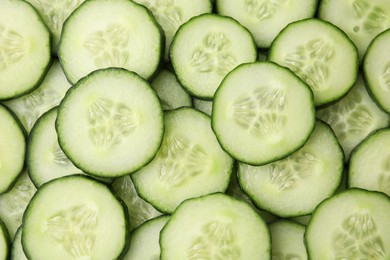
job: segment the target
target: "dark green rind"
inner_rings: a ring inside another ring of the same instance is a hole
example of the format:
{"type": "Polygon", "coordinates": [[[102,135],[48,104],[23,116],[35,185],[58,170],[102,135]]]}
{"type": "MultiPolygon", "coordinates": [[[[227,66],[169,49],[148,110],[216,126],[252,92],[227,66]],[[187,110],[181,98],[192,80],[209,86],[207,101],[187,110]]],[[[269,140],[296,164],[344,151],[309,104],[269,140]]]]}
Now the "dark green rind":
{"type": "Polygon", "coordinates": [[[7,260],[9,258],[10,252],[10,244],[11,246],[10,237],[8,231],[4,223],[0,220],[0,229],[1,231],[4,235],[5,240],[7,244],[6,251],[5,256],[6,254],[6,258],[3,260],[7,260]]]}

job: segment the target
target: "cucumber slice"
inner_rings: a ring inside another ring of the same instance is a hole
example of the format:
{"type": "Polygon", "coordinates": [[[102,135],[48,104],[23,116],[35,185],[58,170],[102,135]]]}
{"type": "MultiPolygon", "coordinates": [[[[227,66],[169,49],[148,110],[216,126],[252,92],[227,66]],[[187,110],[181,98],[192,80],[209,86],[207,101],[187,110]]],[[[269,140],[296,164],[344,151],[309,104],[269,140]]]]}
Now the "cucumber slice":
{"type": "Polygon", "coordinates": [[[187,106],[192,107],[192,99],[190,95],[185,91],[178,81],[174,73],[168,70],[163,69],[165,70],[161,70],[154,80],[151,83],[151,85],[156,92],[159,97],[162,104],[162,108],[165,110],[170,110],[175,109],[181,107],[187,106]]]}
{"type": "Polygon", "coordinates": [[[326,200],[317,207],[309,224],[306,229],[305,237],[308,254],[310,259],[388,259],[390,252],[390,198],[382,193],[357,189],[356,188],[347,190],[326,200]]]}
{"type": "Polygon", "coordinates": [[[240,161],[258,165],[267,163],[287,156],[302,147],[309,137],[314,128],[315,122],[315,116],[312,93],[306,84],[305,84],[289,70],[270,62],[257,62],[239,66],[226,77],[217,91],[213,102],[212,127],[222,147],[233,157],[240,161]]]}
{"type": "Polygon", "coordinates": [[[355,187],[369,190],[380,191],[390,196],[390,128],[379,130],[372,134],[360,144],[355,149],[352,154],[349,166],[348,177],[348,187],[355,187]]]}
{"type": "Polygon", "coordinates": [[[388,113],[390,113],[390,45],[390,29],[377,36],[368,47],[363,64],[363,69],[366,82],[370,92],[375,100],[380,106],[384,110],[388,113]]]}
{"type": "Polygon", "coordinates": [[[289,68],[310,86],[314,94],[314,101],[316,106],[324,105],[337,100],[344,96],[353,85],[357,78],[359,62],[357,49],[353,43],[344,32],[332,24],[316,19],[308,19],[294,22],[285,27],[272,44],[269,55],[269,60],[289,68]]]}
{"type": "Polygon", "coordinates": [[[180,26],[191,18],[205,13],[211,13],[212,9],[212,4],[210,0],[199,0],[195,1],[191,0],[134,0],[134,1],[147,7],[151,11],[158,22],[161,26],[164,32],[165,36],[165,49],[164,60],[168,62],[169,56],[169,51],[172,40],[176,32],[180,26]]]}
{"type": "Polygon", "coordinates": [[[274,39],[286,25],[295,21],[313,17],[315,13],[317,5],[317,0],[297,0],[293,1],[281,0],[276,0],[272,1],[268,0],[247,0],[243,1],[231,0],[216,0],[216,6],[217,12],[222,15],[231,16],[247,28],[248,28],[253,35],[259,48],[269,48],[274,39]]]}
{"type": "Polygon", "coordinates": [[[139,196],[129,175],[127,175],[122,177],[116,178],[112,184],[112,188],[116,193],[124,202],[126,204],[130,221],[129,224],[129,230],[131,231],[147,221],[163,214],[158,211],[150,204],[145,201],[139,196]]]}
{"type": "Polygon", "coordinates": [[[240,185],[257,206],[279,216],[286,217],[290,217],[310,214],[320,202],[334,194],[341,182],[343,170],[343,153],[331,128],[325,123],[318,121],[315,128],[314,132],[306,143],[301,149],[284,159],[262,166],[255,166],[239,163],[238,170],[238,178],[240,185]]]}
{"type": "Polygon", "coordinates": [[[13,99],[4,103],[4,105],[14,112],[27,132],[28,134],[37,120],[43,113],[58,105],[65,95],[66,91],[71,87],[66,78],[58,61],[56,59],[53,63],[44,80],[36,90],[19,98],[13,99]]]}
{"type": "Polygon", "coordinates": [[[322,0],[320,2],[318,14],[319,18],[330,22],[336,25],[346,33],[356,45],[359,51],[360,60],[362,60],[368,45],[374,39],[376,35],[390,27],[390,2],[387,0],[349,0],[345,1],[333,0],[322,0]]]}
{"type": "Polygon", "coordinates": [[[159,243],[160,233],[162,229],[167,222],[171,216],[161,216],[154,219],[148,221],[142,225],[132,232],[131,237],[129,251],[122,260],[135,260],[146,259],[144,260],[160,259],[160,245],[159,243]]]}
{"type": "Polygon", "coordinates": [[[22,218],[25,210],[32,197],[36,191],[35,187],[31,181],[26,171],[19,177],[19,178],[11,190],[5,193],[0,196],[0,219],[2,219],[6,226],[12,240],[17,230],[22,223],[22,218]]]}
{"type": "Polygon", "coordinates": [[[303,216],[299,216],[291,218],[290,219],[290,220],[303,225],[307,226],[311,218],[311,215],[305,215],[303,216]]]}
{"type": "Polygon", "coordinates": [[[115,259],[120,256],[127,242],[127,219],[126,212],[122,204],[106,186],[87,177],[79,176],[67,176],[49,182],[41,186],[32,199],[26,210],[23,220],[22,237],[23,248],[28,258],[41,260],[50,259],[103,259],[115,259]]]}
{"type": "Polygon", "coordinates": [[[10,189],[22,171],[24,167],[25,154],[26,150],[26,143],[25,136],[20,124],[12,114],[4,107],[0,105],[0,175],[1,182],[0,183],[0,195],[10,189]]]}
{"type": "Polygon", "coordinates": [[[65,176],[78,173],[81,174],[82,172],[80,169],[76,168],[63,152],[58,144],[57,133],[55,130],[55,123],[57,116],[57,106],[44,114],[39,119],[34,126],[29,136],[29,144],[27,150],[27,162],[29,175],[34,185],[38,188],[43,184],[51,180],[65,176]]]}
{"type": "Polygon", "coordinates": [[[30,92],[41,83],[50,65],[51,57],[50,33],[38,14],[32,6],[24,1],[20,0],[2,0],[0,3],[0,100],[5,100],[18,97],[30,92]]]}
{"type": "Polygon", "coordinates": [[[297,223],[286,220],[282,220],[271,223],[269,227],[271,235],[271,243],[272,259],[295,259],[304,260],[308,259],[305,245],[304,244],[304,240],[305,226],[297,223]]]}
{"type": "Polygon", "coordinates": [[[0,219],[0,259],[4,260],[8,259],[9,253],[9,247],[10,241],[9,243],[9,238],[6,227],[5,226],[0,219]]]}
{"type": "Polygon", "coordinates": [[[236,21],[231,18],[212,14],[204,14],[191,19],[180,27],[173,40],[170,51],[170,57],[172,65],[179,80],[185,89],[195,97],[203,99],[209,99],[213,98],[215,92],[221,82],[226,75],[237,66],[243,63],[256,61],[257,55],[257,50],[254,41],[250,32],[236,21]]]}
{"type": "Polygon", "coordinates": [[[213,103],[212,101],[197,99],[198,98],[193,98],[194,107],[198,110],[205,113],[210,116],[212,115],[212,107],[213,103]]]}
{"type": "Polygon", "coordinates": [[[100,177],[116,177],[128,174],[147,164],[155,155],[161,143],[163,135],[163,113],[158,97],[147,82],[133,72],[118,68],[110,68],[93,72],[78,82],[66,95],[60,105],[56,122],[56,128],[61,148],[74,165],[84,172],[100,177]]]}
{"type": "Polygon", "coordinates": [[[85,2],[71,14],[64,24],[60,42],[58,49],[58,54],[65,73],[68,79],[71,83],[75,83],[81,78],[98,69],[110,67],[121,67],[135,72],[144,78],[148,79],[154,74],[160,64],[162,53],[164,49],[164,42],[163,35],[153,16],[148,12],[146,8],[129,0],[91,0],[85,2]]]}
{"type": "Polygon", "coordinates": [[[161,260],[198,259],[270,259],[270,236],[269,231],[263,220],[259,216],[249,205],[223,194],[215,194],[188,200],[183,203],[179,206],[163,229],[160,236],[161,254],[161,260]]]}
{"type": "Polygon", "coordinates": [[[17,231],[13,240],[11,250],[11,255],[10,259],[13,260],[28,260],[24,253],[21,240],[22,234],[22,228],[20,227],[17,231]]]}
{"type": "Polygon", "coordinates": [[[319,110],[318,110],[316,114],[318,118],[328,123],[334,131],[343,149],[345,155],[345,159],[349,161],[350,153],[353,148],[357,145],[373,131],[377,129],[389,126],[390,122],[390,115],[379,108],[369,95],[366,89],[363,77],[359,75],[358,80],[346,96],[336,103],[319,110]]]}
{"type": "Polygon", "coordinates": [[[201,112],[191,108],[181,108],[167,112],[164,117],[165,121],[165,131],[163,143],[158,153],[151,163],[131,175],[134,184],[140,196],[150,203],[156,208],[162,212],[171,213],[183,201],[187,199],[216,192],[224,192],[228,187],[233,165],[233,160],[223,151],[213,133],[210,124],[210,117],[201,112]]]}

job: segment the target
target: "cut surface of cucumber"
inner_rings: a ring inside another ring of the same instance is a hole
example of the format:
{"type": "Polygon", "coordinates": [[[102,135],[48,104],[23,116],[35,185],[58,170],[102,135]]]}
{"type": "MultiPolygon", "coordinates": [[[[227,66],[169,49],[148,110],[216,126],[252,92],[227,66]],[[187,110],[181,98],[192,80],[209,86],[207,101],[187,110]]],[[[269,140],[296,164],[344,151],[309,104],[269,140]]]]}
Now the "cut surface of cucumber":
{"type": "Polygon", "coordinates": [[[363,63],[363,69],[366,82],[369,90],[373,97],[382,108],[388,113],[390,113],[390,28],[384,32],[380,34],[372,41],[367,50],[363,63]]]}
{"type": "Polygon", "coordinates": [[[255,166],[239,163],[238,170],[238,178],[240,185],[257,206],[276,215],[284,217],[290,217],[310,214],[320,202],[334,194],[341,182],[343,170],[343,165],[344,159],[342,150],[333,132],[329,126],[321,121],[317,121],[316,128],[309,139],[302,148],[284,159],[268,164],[261,166],[255,166]]]}
{"type": "Polygon", "coordinates": [[[163,113],[159,99],[149,84],[135,73],[119,68],[110,68],[93,72],[78,82],[66,95],[59,106],[56,125],[60,147],[76,167],[87,173],[101,177],[116,177],[128,174],[147,164],[153,158],[161,144],[163,133],[163,113]]]}
{"type": "Polygon", "coordinates": [[[40,84],[50,65],[51,57],[50,33],[38,14],[32,6],[24,1],[20,0],[2,0],[0,3],[0,100],[15,98],[31,91],[40,84]]]}
{"type": "Polygon", "coordinates": [[[349,161],[350,154],[353,148],[357,145],[373,131],[377,129],[389,126],[390,122],[390,115],[383,111],[372,99],[366,89],[366,88],[363,78],[360,74],[358,80],[346,96],[337,102],[324,108],[317,110],[316,114],[318,118],[328,123],[334,131],[343,149],[345,155],[345,159],[349,161]]]}
{"type": "Polygon", "coordinates": [[[227,74],[237,66],[243,63],[256,61],[257,55],[257,49],[250,32],[236,21],[229,17],[221,16],[214,14],[204,14],[191,19],[180,27],[173,40],[170,51],[170,58],[178,79],[185,89],[194,96],[203,99],[211,99],[222,80],[227,74]]]}
{"type": "Polygon", "coordinates": [[[150,78],[155,72],[160,64],[162,53],[164,49],[163,35],[153,16],[148,12],[146,8],[129,0],[91,0],[84,3],[72,13],[66,21],[64,25],[58,49],[58,53],[62,66],[67,77],[71,83],[75,83],[81,78],[98,69],[110,67],[121,67],[135,72],[146,79],[150,78]]]}
{"type": "Polygon", "coordinates": [[[317,4],[317,0],[294,0],[296,1],[278,0],[273,1],[265,0],[247,0],[243,1],[229,0],[216,0],[216,6],[217,12],[222,15],[231,16],[247,28],[248,28],[253,35],[256,41],[258,47],[266,48],[270,47],[271,43],[281,30],[288,24],[294,21],[301,20],[307,18],[313,17],[316,10],[317,4]]]}
{"type": "Polygon", "coordinates": [[[348,173],[348,187],[355,187],[369,190],[380,191],[390,196],[390,128],[387,128],[376,131],[356,147],[351,156],[348,173]]]}
{"type": "Polygon", "coordinates": [[[14,112],[27,132],[28,133],[30,132],[37,119],[45,112],[58,105],[64,96],[66,92],[71,86],[66,79],[59,62],[55,60],[52,65],[40,86],[32,92],[21,97],[4,102],[4,105],[14,112]]]}
{"type": "Polygon", "coordinates": [[[104,260],[111,259],[117,259],[121,254],[127,242],[127,217],[123,205],[106,186],[87,177],[77,176],[67,176],[49,182],[41,186],[30,202],[24,214],[22,232],[22,243],[24,251],[29,259],[38,259],[42,260],[49,259],[100,259],[104,260]]]}
{"type": "Polygon", "coordinates": [[[9,255],[9,247],[10,241],[9,243],[9,238],[6,227],[5,226],[0,219],[0,259],[3,260],[7,260],[9,255]]]}
{"type": "Polygon", "coordinates": [[[315,123],[315,116],[312,92],[309,87],[289,70],[274,63],[268,62],[257,62],[239,66],[226,77],[217,91],[213,102],[212,121],[212,127],[222,147],[233,157],[240,161],[258,165],[267,163],[285,157],[303,146],[313,130],[315,123]]]}
{"type": "Polygon", "coordinates": [[[161,260],[202,259],[244,259],[248,260],[263,259],[270,259],[270,236],[269,231],[266,225],[259,215],[247,204],[224,194],[213,194],[207,196],[191,199],[186,201],[179,206],[163,229],[160,236],[161,254],[161,260]]]}
{"type": "Polygon", "coordinates": [[[390,201],[389,197],[382,193],[357,189],[356,188],[345,191],[326,200],[317,207],[306,229],[305,238],[308,254],[310,259],[388,259],[390,254],[390,221],[389,217],[390,211],[390,201]]]}
{"type": "Polygon", "coordinates": [[[289,68],[310,86],[314,94],[314,101],[316,106],[324,105],[337,100],[344,96],[353,85],[357,78],[359,61],[357,49],[353,43],[344,32],[330,23],[315,18],[294,22],[285,27],[275,39],[271,47],[269,55],[269,60],[289,68]]]}
{"type": "Polygon", "coordinates": [[[170,213],[183,201],[187,199],[216,192],[225,192],[228,187],[233,165],[233,159],[223,151],[213,133],[210,124],[210,117],[203,113],[191,108],[180,108],[165,113],[164,117],[165,127],[165,131],[163,143],[153,161],[135,173],[131,174],[132,179],[139,195],[160,211],[170,213]]]}
{"type": "Polygon", "coordinates": [[[0,105],[0,174],[0,194],[6,192],[13,184],[16,180],[19,175],[23,170],[26,150],[26,143],[25,136],[20,124],[16,119],[4,106],[0,105]]]}
{"type": "Polygon", "coordinates": [[[23,228],[19,227],[12,242],[11,252],[10,259],[13,260],[28,260],[23,250],[21,238],[22,236],[22,229],[23,228]]]}

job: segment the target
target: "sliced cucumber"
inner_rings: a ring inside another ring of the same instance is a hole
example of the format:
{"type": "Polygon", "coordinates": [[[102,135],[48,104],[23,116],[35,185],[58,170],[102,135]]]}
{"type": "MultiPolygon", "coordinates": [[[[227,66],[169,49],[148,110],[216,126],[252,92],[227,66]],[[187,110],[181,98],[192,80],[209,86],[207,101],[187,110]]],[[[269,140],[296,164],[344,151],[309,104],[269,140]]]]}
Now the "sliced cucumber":
{"type": "Polygon", "coordinates": [[[116,193],[124,202],[126,204],[130,221],[129,222],[129,230],[131,231],[147,221],[163,214],[158,211],[150,204],[145,201],[139,196],[129,175],[125,175],[127,176],[120,177],[114,180],[112,184],[112,188],[116,193]]]}
{"type": "Polygon", "coordinates": [[[28,260],[24,253],[21,240],[22,234],[22,228],[20,227],[17,231],[13,240],[11,250],[11,255],[10,259],[13,260],[28,260]]]}
{"type": "Polygon", "coordinates": [[[20,124],[12,114],[4,107],[0,104],[0,174],[0,194],[5,192],[12,187],[17,178],[22,171],[24,167],[25,154],[26,150],[26,143],[25,136],[20,124]]]}
{"type": "Polygon", "coordinates": [[[243,63],[256,61],[257,55],[257,51],[256,46],[250,32],[236,21],[231,18],[212,14],[204,14],[191,19],[180,27],[173,40],[170,51],[170,58],[174,69],[179,80],[185,89],[194,96],[203,99],[209,99],[213,98],[215,92],[221,82],[226,75],[237,66],[243,63]]]}
{"type": "Polygon", "coordinates": [[[257,259],[270,259],[270,238],[269,231],[263,220],[259,216],[250,206],[229,196],[222,194],[211,195],[188,200],[183,203],[179,206],[163,229],[160,236],[161,254],[161,260],[204,259],[244,259],[248,260],[257,259]]]}
{"type": "Polygon", "coordinates": [[[151,11],[158,22],[161,26],[164,32],[165,36],[165,51],[164,58],[167,62],[169,58],[169,51],[172,40],[177,30],[180,26],[191,18],[198,15],[206,13],[211,13],[212,9],[212,4],[210,0],[199,0],[195,1],[191,0],[134,0],[134,1],[147,7],[151,11]]]}
{"type": "Polygon", "coordinates": [[[193,99],[194,107],[199,110],[203,112],[210,116],[212,115],[212,108],[213,102],[208,100],[203,100],[195,98],[193,99]]]}
{"type": "Polygon", "coordinates": [[[101,68],[114,67],[121,67],[135,72],[144,78],[150,78],[155,72],[160,64],[162,53],[164,50],[164,42],[163,35],[153,16],[148,12],[146,8],[129,0],[91,0],[85,2],[70,15],[64,25],[58,49],[58,54],[68,80],[72,83],[76,83],[77,81],[91,72],[101,68]]]}
{"type": "Polygon", "coordinates": [[[4,194],[0,195],[0,219],[2,219],[6,226],[12,240],[17,230],[22,223],[22,218],[25,210],[36,190],[35,186],[31,181],[26,171],[18,179],[11,190],[4,194]]]}
{"type": "Polygon", "coordinates": [[[256,41],[258,47],[265,48],[269,48],[273,40],[286,25],[294,21],[300,20],[314,16],[317,5],[317,0],[297,0],[293,1],[281,0],[276,0],[272,1],[268,0],[247,0],[243,1],[231,0],[216,0],[216,6],[217,12],[222,15],[231,16],[251,31],[256,41]]]}
{"type": "Polygon", "coordinates": [[[325,123],[318,121],[315,129],[310,138],[301,149],[282,160],[261,166],[255,166],[239,163],[238,171],[238,177],[240,185],[257,206],[279,216],[286,217],[290,217],[310,214],[320,202],[334,194],[341,182],[343,170],[343,152],[331,128],[325,123]]]}
{"type": "Polygon", "coordinates": [[[165,121],[165,131],[163,143],[158,153],[151,163],[131,175],[139,195],[159,210],[163,212],[170,213],[184,200],[191,198],[216,192],[224,192],[228,187],[233,165],[233,160],[223,151],[213,133],[210,124],[210,117],[201,112],[191,108],[182,108],[166,112],[164,117],[165,121]]]}
{"type": "Polygon", "coordinates": [[[390,251],[390,198],[382,193],[357,189],[349,189],[341,193],[326,200],[317,207],[310,222],[306,229],[305,237],[308,254],[310,259],[389,259],[390,251]]]}
{"type": "Polygon", "coordinates": [[[18,97],[31,91],[40,84],[49,68],[51,59],[50,33],[38,14],[32,6],[24,1],[20,0],[2,0],[0,3],[0,100],[4,100],[18,97]]]}
{"type": "Polygon", "coordinates": [[[123,259],[126,260],[149,260],[160,259],[160,245],[159,243],[160,233],[162,229],[169,219],[169,216],[161,216],[154,219],[148,221],[142,225],[132,232],[131,237],[129,250],[123,259]]]}
{"type": "Polygon", "coordinates": [[[30,93],[19,98],[13,99],[3,103],[14,112],[27,132],[29,133],[38,118],[45,112],[58,105],[63,98],[66,92],[71,86],[66,79],[66,78],[59,63],[56,59],[53,63],[44,80],[37,89],[30,93]]]}
{"type": "Polygon", "coordinates": [[[310,86],[314,94],[314,101],[316,106],[324,105],[337,100],[344,96],[353,85],[357,78],[359,61],[357,49],[353,43],[344,32],[330,23],[322,21],[318,19],[308,19],[292,23],[285,27],[272,44],[269,55],[269,60],[289,68],[310,86]]]}
{"type": "Polygon", "coordinates": [[[4,224],[3,224],[0,219],[0,259],[3,260],[7,260],[9,255],[9,243],[10,245],[8,233],[6,228],[4,224]]]}
{"type": "Polygon", "coordinates": [[[360,144],[356,147],[351,156],[348,174],[348,187],[355,187],[370,190],[385,192],[389,197],[390,195],[390,128],[388,128],[379,130],[372,134],[360,144]]]}
{"type": "Polygon", "coordinates": [[[128,174],[147,164],[155,155],[161,143],[163,135],[163,117],[161,105],[157,96],[148,83],[136,74],[120,68],[110,68],[93,72],[78,82],[66,95],[60,105],[56,122],[56,128],[60,146],[69,159],[80,169],[87,173],[101,177],[116,177],[128,174]]]}
{"type": "Polygon", "coordinates": [[[305,84],[289,70],[273,63],[267,62],[257,62],[239,66],[226,77],[217,91],[213,102],[212,127],[222,147],[233,157],[242,162],[260,165],[285,157],[302,147],[312,132],[315,124],[315,116],[312,93],[306,84],[305,84]]]}
{"type": "Polygon", "coordinates": [[[352,149],[362,141],[368,134],[377,129],[389,126],[390,122],[390,115],[381,110],[372,99],[367,92],[362,76],[360,75],[356,83],[346,96],[336,103],[319,110],[316,113],[317,117],[328,123],[334,131],[343,149],[345,155],[345,159],[348,160],[352,149]]]}
{"type": "Polygon", "coordinates": [[[181,107],[186,106],[192,106],[192,99],[190,95],[185,91],[178,81],[174,73],[165,69],[160,71],[158,75],[152,80],[151,85],[156,92],[159,97],[162,104],[162,108],[165,110],[170,110],[181,107]]]}
{"type": "Polygon", "coordinates": [[[105,260],[118,258],[124,249],[127,242],[127,219],[126,212],[122,204],[106,186],[87,177],[79,176],[67,176],[45,183],[35,194],[27,208],[23,218],[22,241],[24,251],[29,259],[38,259],[42,260],[49,259],[100,259],[105,260]]]}
{"type": "Polygon", "coordinates": [[[311,215],[302,215],[304,216],[299,216],[291,218],[289,219],[297,223],[307,226],[311,218],[311,215]]]}
{"type": "Polygon", "coordinates": [[[57,106],[41,116],[34,126],[29,136],[29,143],[27,151],[27,162],[29,175],[34,185],[38,188],[43,184],[53,179],[77,173],[83,173],[80,169],[76,168],[63,152],[58,144],[57,133],[55,129],[55,123],[57,116],[57,106]]]}
{"type": "Polygon", "coordinates": [[[286,220],[282,220],[271,223],[269,227],[271,235],[271,243],[272,259],[279,260],[285,259],[298,260],[304,260],[308,259],[305,245],[304,244],[304,240],[305,226],[297,223],[286,220]]]}
{"type": "Polygon", "coordinates": [[[370,92],[379,105],[387,112],[390,113],[390,45],[390,29],[387,30],[379,35],[372,41],[367,50],[363,64],[363,69],[366,82],[370,92]]]}

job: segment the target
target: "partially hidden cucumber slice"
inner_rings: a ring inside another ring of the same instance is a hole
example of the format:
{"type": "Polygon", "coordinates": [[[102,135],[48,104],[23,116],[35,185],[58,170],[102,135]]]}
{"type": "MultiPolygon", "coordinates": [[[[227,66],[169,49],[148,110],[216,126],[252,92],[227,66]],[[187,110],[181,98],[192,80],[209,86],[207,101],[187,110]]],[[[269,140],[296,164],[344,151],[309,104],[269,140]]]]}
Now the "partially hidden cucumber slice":
{"type": "Polygon", "coordinates": [[[56,124],[56,128],[60,146],[69,159],[82,171],[100,177],[119,177],[135,171],[153,159],[162,141],[164,127],[163,122],[163,113],[159,99],[149,84],[135,73],[119,68],[110,68],[93,72],[78,82],[66,95],[59,106],[56,124]]]}
{"type": "Polygon", "coordinates": [[[10,245],[9,236],[7,230],[4,224],[3,224],[0,219],[0,259],[3,260],[7,260],[9,255],[9,243],[10,245]]]}
{"type": "Polygon", "coordinates": [[[49,68],[51,59],[51,54],[50,35],[49,31],[34,8],[29,4],[21,0],[2,0],[0,3],[0,100],[4,100],[14,98],[30,92],[40,84],[49,68]]]}
{"type": "Polygon", "coordinates": [[[22,236],[22,228],[20,227],[17,231],[12,243],[11,251],[11,255],[10,259],[13,260],[28,260],[23,250],[21,238],[22,236]]]}
{"type": "Polygon", "coordinates": [[[357,49],[353,43],[344,32],[330,23],[313,18],[294,22],[285,27],[275,39],[272,44],[269,55],[269,60],[289,68],[310,86],[314,94],[314,101],[316,106],[324,105],[337,100],[344,96],[353,85],[357,78],[359,62],[357,49]]]}
{"type": "Polygon", "coordinates": [[[58,54],[68,80],[72,83],[76,83],[81,78],[98,69],[110,67],[121,67],[135,72],[144,78],[148,79],[153,75],[159,66],[164,48],[164,38],[162,33],[154,18],[146,8],[129,0],[91,0],[85,2],[71,14],[69,18],[65,22],[58,49],[58,54]]]}
{"type": "Polygon", "coordinates": [[[306,229],[305,238],[308,254],[310,259],[388,259],[390,252],[390,201],[389,197],[382,193],[353,188],[343,192],[326,200],[317,207],[306,229]]]}
{"type": "Polygon", "coordinates": [[[204,100],[195,98],[193,99],[194,107],[194,108],[205,113],[210,116],[212,115],[212,108],[213,102],[208,100],[204,100]]]}
{"type": "Polygon", "coordinates": [[[161,260],[200,259],[244,259],[248,260],[263,259],[270,259],[270,236],[268,228],[258,214],[247,204],[224,194],[215,194],[188,200],[181,204],[172,216],[161,232],[160,242],[161,246],[161,260]]]}
{"type": "Polygon", "coordinates": [[[314,129],[315,121],[315,116],[312,92],[309,87],[289,70],[274,63],[268,62],[256,62],[239,66],[226,77],[218,89],[213,102],[212,121],[212,127],[222,147],[233,157],[239,161],[258,165],[263,164],[283,158],[302,147],[314,129]]]}
{"type": "Polygon", "coordinates": [[[22,242],[24,251],[29,259],[38,259],[42,260],[49,259],[95,259],[99,260],[116,259],[120,256],[127,243],[127,219],[126,212],[122,204],[106,186],[87,177],[77,176],[67,176],[49,182],[41,186],[30,202],[24,214],[22,232],[22,242]]]}

